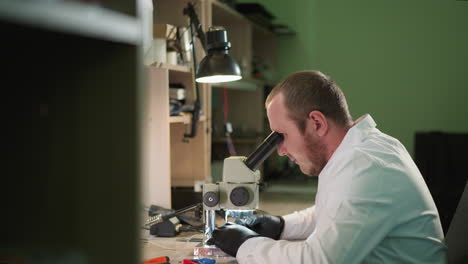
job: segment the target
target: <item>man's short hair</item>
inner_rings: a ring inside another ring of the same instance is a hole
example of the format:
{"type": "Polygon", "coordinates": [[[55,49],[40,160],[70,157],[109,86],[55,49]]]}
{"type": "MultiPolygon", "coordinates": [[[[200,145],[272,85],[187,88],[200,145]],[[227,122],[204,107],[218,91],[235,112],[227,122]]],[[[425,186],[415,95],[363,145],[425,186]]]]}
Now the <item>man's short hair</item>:
{"type": "Polygon", "coordinates": [[[301,132],[305,132],[306,126],[306,121],[310,112],[315,110],[319,111],[329,119],[333,120],[336,124],[344,126],[349,125],[352,121],[344,94],[335,82],[329,77],[319,71],[302,71],[290,75],[284,80],[273,88],[266,100],[266,107],[276,94],[282,93],[285,98],[285,103],[290,118],[296,122],[301,132]]]}

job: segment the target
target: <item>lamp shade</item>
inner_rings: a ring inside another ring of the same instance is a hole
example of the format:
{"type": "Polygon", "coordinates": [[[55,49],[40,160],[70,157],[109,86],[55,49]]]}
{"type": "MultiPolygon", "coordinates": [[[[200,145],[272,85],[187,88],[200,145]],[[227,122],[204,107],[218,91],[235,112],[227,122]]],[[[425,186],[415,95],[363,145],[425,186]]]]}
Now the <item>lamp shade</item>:
{"type": "Polygon", "coordinates": [[[227,39],[227,34],[223,27],[212,27],[207,33],[207,54],[201,61],[196,74],[196,81],[203,83],[217,83],[234,81],[242,79],[240,68],[236,61],[229,55],[230,42],[227,39]]]}

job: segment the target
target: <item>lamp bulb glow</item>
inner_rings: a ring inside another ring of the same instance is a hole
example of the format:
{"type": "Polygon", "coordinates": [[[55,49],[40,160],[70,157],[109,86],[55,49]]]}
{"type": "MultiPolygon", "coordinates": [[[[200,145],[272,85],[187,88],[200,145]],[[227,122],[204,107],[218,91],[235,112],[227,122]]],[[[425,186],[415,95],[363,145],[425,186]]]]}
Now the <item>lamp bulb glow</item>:
{"type": "Polygon", "coordinates": [[[216,83],[229,82],[236,81],[242,79],[242,76],[236,75],[215,75],[213,76],[209,76],[196,78],[196,81],[200,83],[216,83]]]}

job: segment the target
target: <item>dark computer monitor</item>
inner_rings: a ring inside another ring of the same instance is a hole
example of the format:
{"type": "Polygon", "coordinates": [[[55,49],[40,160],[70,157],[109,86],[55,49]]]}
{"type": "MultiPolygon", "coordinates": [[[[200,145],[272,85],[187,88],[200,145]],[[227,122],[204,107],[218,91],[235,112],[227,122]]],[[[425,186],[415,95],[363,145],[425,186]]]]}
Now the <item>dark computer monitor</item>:
{"type": "Polygon", "coordinates": [[[468,134],[458,133],[428,132],[416,133],[415,142],[415,161],[425,180],[438,209],[445,235],[448,230],[453,217],[468,179],[468,134]]]}

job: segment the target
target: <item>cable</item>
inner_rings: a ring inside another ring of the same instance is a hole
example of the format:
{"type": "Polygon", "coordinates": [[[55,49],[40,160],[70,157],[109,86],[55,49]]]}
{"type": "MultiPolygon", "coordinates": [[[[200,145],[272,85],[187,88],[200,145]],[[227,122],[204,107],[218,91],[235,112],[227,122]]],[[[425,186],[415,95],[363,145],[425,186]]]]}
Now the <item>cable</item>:
{"type": "Polygon", "coordinates": [[[228,101],[227,88],[225,87],[223,87],[223,100],[224,116],[224,123],[227,123],[228,121],[228,112],[229,108],[228,101]]]}
{"type": "Polygon", "coordinates": [[[157,213],[154,215],[148,218],[144,225],[147,227],[149,227],[155,224],[161,223],[173,217],[181,214],[191,210],[195,209],[200,206],[201,206],[201,203],[197,203],[183,208],[175,211],[171,213],[163,215],[164,214],[157,213]]]}
{"type": "MultiPolygon", "coordinates": [[[[190,241],[193,239],[191,238],[195,238],[193,237],[197,236],[201,234],[196,234],[191,236],[185,241],[184,249],[185,248],[191,248],[194,246],[191,244],[187,244],[190,243],[194,243],[190,241]]],[[[203,233],[201,239],[200,237],[201,241],[202,243],[204,238],[203,235],[203,233]]]]}

